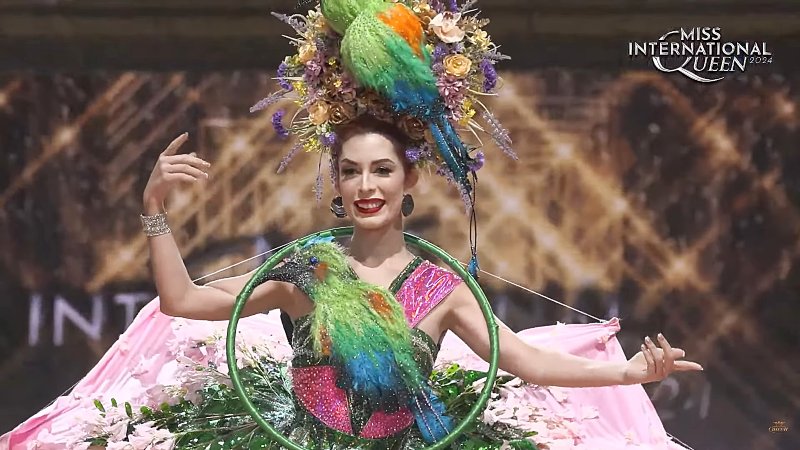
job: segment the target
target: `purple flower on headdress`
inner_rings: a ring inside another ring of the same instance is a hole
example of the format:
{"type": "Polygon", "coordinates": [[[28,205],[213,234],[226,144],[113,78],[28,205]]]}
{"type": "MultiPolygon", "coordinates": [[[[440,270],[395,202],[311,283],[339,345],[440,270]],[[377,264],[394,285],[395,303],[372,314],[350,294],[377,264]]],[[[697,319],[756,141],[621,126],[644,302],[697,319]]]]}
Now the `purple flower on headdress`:
{"type": "Polygon", "coordinates": [[[480,67],[484,75],[484,79],[483,88],[485,92],[490,92],[496,87],[497,83],[497,73],[493,65],[489,59],[483,59],[480,64],[480,67]]]}
{"type": "Polygon", "coordinates": [[[282,159],[280,163],[278,168],[277,173],[282,173],[286,168],[293,158],[295,157],[299,150],[303,148],[302,142],[297,142],[282,159]]]}
{"type": "Polygon", "coordinates": [[[279,110],[273,114],[272,119],[272,124],[274,129],[276,133],[279,137],[284,138],[288,137],[289,131],[283,126],[282,121],[285,113],[284,110],[279,110]]]}
{"type": "Polygon", "coordinates": [[[458,9],[456,0],[433,0],[432,5],[437,12],[441,12],[448,11],[456,12],[458,9]]]}
{"type": "Polygon", "coordinates": [[[323,145],[324,146],[329,148],[331,147],[335,144],[337,136],[334,132],[325,132],[321,137],[321,141],[323,145]]]}
{"type": "Polygon", "coordinates": [[[433,53],[433,60],[436,62],[441,62],[444,58],[449,52],[447,46],[444,44],[439,43],[435,47],[433,53]]]}
{"type": "Polygon", "coordinates": [[[293,90],[293,86],[291,84],[286,78],[287,74],[288,66],[284,61],[279,66],[277,73],[278,80],[281,87],[285,90],[289,91],[293,90]]]}
{"type": "Polygon", "coordinates": [[[405,152],[405,156],[408,161],[412,163],[416,163],[420,158],[422,154],[422,152],[419,148],[415,147],[410,147],[412,148],[408,148],[405,152]]]}
{"type": "Polygon", "coordinates": [[[316,57],[305,64],[304,80],[308,83],[311,84],[316,84],[323,71],[323,63],[321,58],[316,57]]]}
{"type": "Polygon", "coordinates": [[[479,151],[476,155],[474,160],[469,162],[468,166],[471,171],[476,172],[481,169],[484,165],[485,161],[485,156],[483,152],[479,151]]]}
{"type": "Polygon", "coordinates": [[[250,108],[251,113],[259,111],[265,109],[280,100],[284,96],[285,92],[276,92],[261,100],[250,108]]]}
{"type": "Polygon", "coordinates": [[[480,114],[488,126],[493,139],[499,148],[510,157],[517,161],[518,157],[511,147],[512,141],[509,134],[509,131],[503,127],[499,121],[492,113],[486,110],[480,114]]]}

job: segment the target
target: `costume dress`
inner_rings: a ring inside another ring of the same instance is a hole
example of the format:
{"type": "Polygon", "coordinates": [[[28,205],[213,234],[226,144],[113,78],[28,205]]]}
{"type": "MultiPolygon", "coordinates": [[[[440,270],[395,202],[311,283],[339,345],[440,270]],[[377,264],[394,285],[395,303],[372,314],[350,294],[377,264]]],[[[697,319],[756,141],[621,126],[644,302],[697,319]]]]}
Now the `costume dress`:
{"type": "MultiPolygon", "coordinates": [[[[278,448],[245,412],[231,387],[224,360],[224,333],[227,322],[207,322],[168,317],[159,312],[157,299],[146,306],[123,335],[70,394],[65,395],[0,439],[0,448],[23,449],[89,448],[92,442],[116,448],[278,448]]],[[[315,352],[311,336],[313,314],[298,318],[293,325],[292,348],[287,347],[278,311],[242,319],[239,324],[237,364],[251,397],[267,421],[288,437],[309,449],[409,449],[427,446],[412,413],[402,405],[381,410],[345,383],[330,359],[315,352]]],[[[634,449],[682,448],[669,440],[642,386],[566,389],[530,385],[501,372],[490,403],[479,421],[451,448],[634,449]]],[[[477,396],[486,365],[455,337],[448,335],[441,345],[416,326],[462,282],[455,274],[418,257],[391,283],[408,325],[415,363],[456,424],[477,396]]],[[[625,360],[614,334],[620,329],[617,319],[603,324],[550,326],[525,330],[518,334],[526,341],[600,360],[625,360]]],[[[299,274],[277,268],[267,278],[287,280],[306,287],[299,274]]]]}

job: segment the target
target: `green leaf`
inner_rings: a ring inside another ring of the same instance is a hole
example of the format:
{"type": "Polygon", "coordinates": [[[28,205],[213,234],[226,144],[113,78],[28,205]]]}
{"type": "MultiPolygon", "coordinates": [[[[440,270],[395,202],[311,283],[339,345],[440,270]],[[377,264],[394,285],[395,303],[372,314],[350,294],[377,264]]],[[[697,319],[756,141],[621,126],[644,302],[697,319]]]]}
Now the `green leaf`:
{"type": "Polygon", "coordinates": [[[125,407],[125,411],[127,416],[132,419],[133,418],[132,407],[130,403],[129,402],[125,402],[124,407],[125,407]]]}
{"type": "Polygon", "coordinates": [[[105,412],[105,409],[101,402],[98,400],[94,400],[94,404],[96,408],[102,412],[105,412]]]}
{"type": "Polygon", "coordinates": [[[112,398],[111,401],[111,405],[116,408],[118,406],[117,402],[115,398],[112,398]]]}
{"type": "Polygon", "coordinates": [[[531,441],[526,439],[524,440],[517,440],[509,442],[509,445],[515,450],[538,450],[538,447],[531,441]]]}

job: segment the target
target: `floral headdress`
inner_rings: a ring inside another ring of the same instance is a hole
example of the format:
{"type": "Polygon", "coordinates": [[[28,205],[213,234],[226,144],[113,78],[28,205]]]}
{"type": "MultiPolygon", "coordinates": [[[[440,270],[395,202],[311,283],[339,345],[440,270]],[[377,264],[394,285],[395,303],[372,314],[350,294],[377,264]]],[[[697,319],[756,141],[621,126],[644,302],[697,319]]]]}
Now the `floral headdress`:
{"type": "MultiPolygon", "coordinates": [[[[273,114],[272,121],[277,135],[286,138],[293,134],[297,140],[279,166],[280,173],[300,150],[329,155],[337,139],[335,128],[366,114],[394,124],[407,135],[410,145],[404,153],[408,161],[445,177],[458,188],[471,216],[472,261],[469,270],[476,276],[477,262],[475,245],[474,186],[477,171],[484,165],[484,154],[478,147],[465,144],[459,134],[469,134],[481,145],[481,134],[490,136],[499,148],[516,160],[509,135],[481,98],[495,95],[500,83],[494,65],[508,57],[501,54],[484,29],[490,20],[480,18],[472,0],[459,6],[457,0],[324,0],[306,15],[273,14],[293,28],[299,36],[289,38],[298,52],[285,58],[278,68],[277,77],[281,89],[254,105],[250,111],[261,110],[283,99],[290,99],[299,107],[289,118],[282,109],[273,114]]],[[[321,159],[315,190],[318,201],[322,195],[322,163],[321,159]]]]}

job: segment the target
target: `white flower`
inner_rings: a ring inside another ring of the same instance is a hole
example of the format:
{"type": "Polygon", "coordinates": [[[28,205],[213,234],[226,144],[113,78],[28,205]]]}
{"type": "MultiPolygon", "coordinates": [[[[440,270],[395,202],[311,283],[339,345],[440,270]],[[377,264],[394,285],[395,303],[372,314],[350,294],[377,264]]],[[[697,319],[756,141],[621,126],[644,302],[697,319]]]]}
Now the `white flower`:
{"type": "Polygon", "coordinates": [[[429,25],[429,29],[435,33],[444,43],[455,43],[464,39],[465,35],[465,31],[458,26],[458,22],[461,18],[461,13],[453,13],[448,11],[439,14],[432,19],[429,25]]]}
{"type": "Polygon", "coordinates": [[[148,422],[134,426],[134,431],[129,438],[129,442],[134,446],[135,450],[149,450],[154,449],[163,450],[167,450],[172,448],[174,444],[174,436],[167,430],[154,427],[154,422],[148,422]]]}

